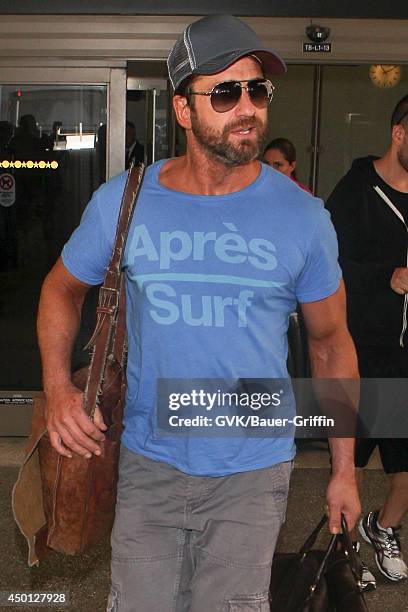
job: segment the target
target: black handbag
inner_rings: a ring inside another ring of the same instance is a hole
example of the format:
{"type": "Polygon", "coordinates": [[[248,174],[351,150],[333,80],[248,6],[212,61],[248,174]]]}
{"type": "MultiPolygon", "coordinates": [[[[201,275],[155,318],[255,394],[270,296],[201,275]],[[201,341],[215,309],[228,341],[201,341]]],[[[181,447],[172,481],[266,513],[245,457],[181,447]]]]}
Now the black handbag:
{"type": "Polygon", "coordinates": [[[367,612],[368,608],[361,590],[361,565],[352,545],[344,516],[342,514],[342,534],[333,535],[326,550],[317,550],[313,548],[319,533],[327,520],[327,516],[323,517],[302,546],[298,553],[287,554],[283,553],[275,555],[272,566],[270,593],[271,612],[367,612]]]}

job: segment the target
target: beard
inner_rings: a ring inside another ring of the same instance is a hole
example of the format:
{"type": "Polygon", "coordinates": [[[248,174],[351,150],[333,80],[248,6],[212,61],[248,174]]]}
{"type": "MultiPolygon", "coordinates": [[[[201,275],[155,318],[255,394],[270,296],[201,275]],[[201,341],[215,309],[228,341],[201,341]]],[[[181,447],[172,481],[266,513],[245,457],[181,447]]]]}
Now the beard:
{"type": "Polygon", "coordinates": [[[397,157],[400,164],[407,173],[408,171],[408,137],[406,136],[404,140],[403,146],[397,151],[397,157]]]}
{"type": "Polygon", "coordinates": [[[266,122],[262,122],[259,118],[254,117],[228,123],[220,130],[216,130],[209,125],[198,119],[197,115],[193,110],[191,117],[191,121],[192,131],[199,145],[213,158],[229,166],[236,166],[251,161],[259,156],[266,129],[266,122]],[[257,139],[241,139],[239,143],[234,144],[229,141],[229,136],[232,131],[249,129],[247,128],[255,128],[257,132],[257,139]]]}

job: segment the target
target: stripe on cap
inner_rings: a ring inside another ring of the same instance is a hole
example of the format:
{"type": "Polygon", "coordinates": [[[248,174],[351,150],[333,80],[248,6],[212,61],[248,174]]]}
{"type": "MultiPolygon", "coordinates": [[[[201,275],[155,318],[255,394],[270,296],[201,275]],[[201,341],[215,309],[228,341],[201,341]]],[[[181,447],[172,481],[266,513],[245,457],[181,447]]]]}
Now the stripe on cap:
{"type": "Polygon", "coordinates": [[[193,70],[196,67],[194,54],[191,43],[189,32],[192,24],[191,24],[185,29],[183,38],[185,47],[186,47],[187,52],[190,64],[190,68],[193,70]]]}

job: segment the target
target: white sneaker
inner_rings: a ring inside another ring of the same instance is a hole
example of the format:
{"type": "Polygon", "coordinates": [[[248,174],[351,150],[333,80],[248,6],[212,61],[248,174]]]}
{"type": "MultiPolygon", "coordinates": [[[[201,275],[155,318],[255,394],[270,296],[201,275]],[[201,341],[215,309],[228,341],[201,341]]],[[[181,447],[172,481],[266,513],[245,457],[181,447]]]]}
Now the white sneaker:
{"type": "Polygon", "coordinates": [[[391,527],[384,529],[378,527],[378,519],[379,511],[370,512],[360,520],[358,527],[360,533],[364,540],[371,544],[375,550],[375,557],[378,568],[382,574],[391,580],[396,582],[404,580],[408,578],[408,569],[403,559],[398,532],[401,527],[391,527]]]}

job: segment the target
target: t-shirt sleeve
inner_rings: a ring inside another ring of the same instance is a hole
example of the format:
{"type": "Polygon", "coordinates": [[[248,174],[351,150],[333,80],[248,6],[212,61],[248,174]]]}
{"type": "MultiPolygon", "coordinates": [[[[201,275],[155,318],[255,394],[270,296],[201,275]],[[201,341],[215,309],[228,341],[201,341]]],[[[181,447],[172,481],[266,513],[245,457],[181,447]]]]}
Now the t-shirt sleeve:
{"type": "Polygon", "coordinates": [[[317,301],[323,299],[331,295],[338,289],[342,275],[338,260],[338,247],[336,234],[328,212],[323,207],[318,210],[318,217],[309,246],[306,256],[305,264],[297,280],[296,287],[296,296],[299,303],[317,301]]]}
{"type": "Polygon", "coordinates": [[[116,189],[117,194],[113,195],[111,187],[106,184],[94,193],[82,216],[80,224],[73,233],[63,249],[61,257],[65,266],[70,273],[81,281],[90,285],[97,285],[103,282],[112,252],[120,203],[121,191],[116,189]]]}

